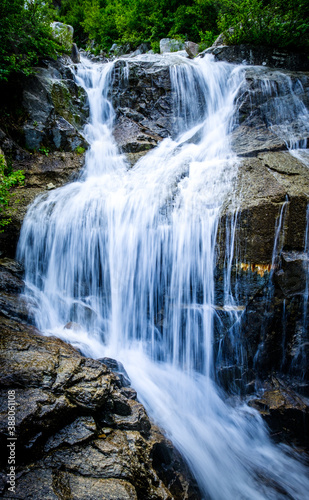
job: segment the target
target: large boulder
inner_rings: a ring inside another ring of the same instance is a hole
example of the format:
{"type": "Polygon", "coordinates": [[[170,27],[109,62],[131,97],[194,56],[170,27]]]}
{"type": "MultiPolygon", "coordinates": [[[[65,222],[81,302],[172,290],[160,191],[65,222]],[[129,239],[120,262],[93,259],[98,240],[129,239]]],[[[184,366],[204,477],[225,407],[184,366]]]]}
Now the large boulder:
{"type": "Polygon", "coordinates": [[[180,51],[185,49],[185,44],[183,41],[176,39],[165,38],[160,40],[160,53],[162,54],[167,53],[180,51]]]}
{"type": "MultiPolygon", "coordinates": [[[[16,458],[15,490],[8,491],[7,461],[9,457],[5,451],[1,457],[0,493],[2,498],[68,498],[100,500],[104,497],[109,500],[143,498],[188,499],[195,500],[201,498],[198,488],[181,456],[155,425],[151,423],[143,407],[136,398],[136,393],[118,374],[114,375],[102,361],[85,358],[71,346],[57,338],[42,336],[36,328],[25,324],[18,314],[18,310],[10,316],[0,311],[0,326],[1,330],[0,349],[0,441],[2,450],[8,450],[8,391],[15,404],[15,425],[14,434],[17,438],[14,454],[16,458]]],[[[0,291],[0,298],[4,298],[4,293],[16,295],[23,285],[19,279],[21,268],[15,263],[7,259],[0,261],[0,271],[2,279],[6,275],[6,282],[1,281],[4,291],[0,291]]],[[[117,363],[106,360],[110,366],[117,363]]]]}
{"type": "Polygon", "coordinates": [[[70,50],[72,46],[73,42],[74,29],[72,26],[59,22],[54,22],[50,24],[52,29],[53,38],[59,42],[68,50],[70,50]]]}
{"type": "Polygon", "coordinates": [[[199,45],[193,42],[189,41],[187,41],[186,43],[185,41],[184,47],[189,57],[192,59],[199,53],[199,45]]]}
{"type": "Polygon", "coordinates": [[[308,450],[309,442],[309,411],[308,400],[295,391],[290,387],[287,384],[292,382],[272,377],[264,383],[259,395],[251,398],[248,403],[252,407],[258,410],[267,423],[271,431],[272,437],[278,442],[285,442],[294,444],[308,450]]]}

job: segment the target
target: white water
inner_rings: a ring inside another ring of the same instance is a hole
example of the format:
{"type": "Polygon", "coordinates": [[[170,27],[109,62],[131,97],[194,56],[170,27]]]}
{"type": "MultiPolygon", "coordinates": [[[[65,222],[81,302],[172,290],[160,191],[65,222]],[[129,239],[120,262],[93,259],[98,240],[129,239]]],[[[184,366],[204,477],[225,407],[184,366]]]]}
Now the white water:
{"type": "Polygon", "coordinates": [[[107,99],[113,63],[100,66],[84,61],[78,71],[77,80],[84,85],[89,95],[91,119],[84,132],[91,146],[86,158],[86,167],[81,180],[39,197],[29,210],[22,229],[18,257],[25,262],[28,292],[37,302],[35,313],[38,327],[46,334],[55,334],[81,348],[85,354],[95,357],[110,356],[122,361],[141,400],[151,415],[164,429],[188,461],[205,497],[212,500],[306,498],[309,488],[305,467],[271,442],[258,414],[246,406],[230,407],[212,380],[213,368],[212,348],[215,241],[220,208],[237,172],[237,160],[230,150],[228,136],[234,114],[234,99],[242,83],[242,69],[223,63],[215,63],[209,58],[191,61],[172,55],[160,59],[156,56],[150,57],[154,64],[163,61],[171,66],[172,84],[176,94],[175,109],[178,116],[178,137],[166,139],[129,170],[112,137],[113,109],[107,99]],[[64,327],[70,320],[80,325],[70,329],[64,327]]]}

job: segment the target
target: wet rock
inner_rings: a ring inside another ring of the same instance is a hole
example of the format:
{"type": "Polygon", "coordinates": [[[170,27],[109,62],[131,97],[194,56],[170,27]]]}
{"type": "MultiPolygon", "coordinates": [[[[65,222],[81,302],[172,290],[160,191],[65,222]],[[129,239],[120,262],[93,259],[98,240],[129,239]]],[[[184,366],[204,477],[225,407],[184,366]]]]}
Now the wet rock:
{"type": "Polygon", "coordinates": [[[47,452],[58,447],[66,445],[74,445],[88,440],[94,436],[97,432],[96,424],[93,417],[78,417],[73,423],[65,427],[53,436],[47,440],[44,449],[47,452]]]}
{"type": "Polygon", "coordinates": [[[71,55],[70,55],[72,62],[76,64],[80,63],[80,54],[77,46],[76,43],[73,43],[72,46],[71,55]]]}
{"type": "Polygon", "coordinates": [[[129,387],[131,384],[128,374],[127,374],[122,363],[114,359],[105,357],[106,358],[99,359],[99,361],[106,365],[113,373],[117,375],[117,378],[119,383],[118,384],[120,388],[125,387],[129,387]]]}
{"type": "Polygon", "coordinates": [[[12,222],[8,226],[4,228],[4,232],[0,233],[0,255],[10,257],[14,257],[16,252],[16,247],[22,222],[24,218],[29,205],[38,195],[50,188],[52,183],[53,188],[59,187],[68,182],[75,179],[82,168],[84,163],[84,154],[79,154],[75,152],[54,152],[47,155],[37,154],[29,155],[21,161],[14,161],[14,169],[23,169],[25,173],[25,180],[24,185],[15,189],[15,196],[11,199],[10,210],[10,214],[12,222]],[[16,198],[19,205],[15,205],[16,198]]]}
{"type": "MultiPolygon", "coordinates": [[[[78,147],[87,147],[87,143],[79,131],[86,122],[88,115],[88,105],[85,91],[74,82],[73,75],[70,71],[69,67],[64,65],[60,60],[55,63],[49,63],[46,68],[38,68],[36,75],[23,81],[23,99],[22,104],[28,119],[23,126],[24,144],[29,150],[38,150],[43,147],[49,150],[61,149],[65,151],[73,151],[78,147]]],[[[64,61],[68,64],[68,60],[64,61]]]]}
{"type": "Polygon", "coordinates": [[[309,434],[308,430],[309,418],[309,409],[308,402],[302,397],[285,384],[282,380],[273,377],[270,381],[264,384],[262,395],[249,401],[249,405],[257,409],[265,420],[270,428],[274,439],[281,442],[285,441],[289,443],[294,442],[296,445],[308,448],[309,444],[309,434]]]}
{"type": "Polygon", "coordinates": [[[266,47],[250,45],[233,45],[225,46],[224,35],[220,35],[220,40],[217,39],[213,46],[205,50],[202,54],[207,53],[213,54],[218,61],[226,61],[235,64],[242,64],[259,65],[277,68],[283,68],[295,71],[308,71],[309,67],[308,60],[304,54],[291,52],[281,49],[274,49],[270,47],[266,47]]]}
{"type": "Polygon", "coordinates": [[[137,499],[135,488],[127,481],[112,479],[105,479],[77,476],[74,474],[52,469],[43,469],[33,468],[24,472],[18,481],[16,495],[8,492],[4,492],[4,499],[20,498],[20,494],[23,495],[27,494],[27,499],[36,500],[39,498],[46,498],[50,500],[68,499],[85,500],[102,500],[103,498],[107,500],[133,500],[137,499]]]}
{"type": "Polygon", "coordinates": [[[278,71],[265,67],[252,67],[245,70],[245,80],[239,92],[238,98],[239,106],[239,121],[231,134],[232,147],[239,156],[257,156],[260,152],[287,150],[287,144],[299,142],[308,143],[309,133],[309,128],[301,118],[304,107],[309,105],[308,95],[309,87],[309,80],[306,73],[286,71],[278,71]],[[290,95],[292,90],[295,95],[290,95]]]}
{"type": "Polygon", "coordinates": [[[300,294],[304,294],[308,286],[309,264],[309,255],[305,252],[298,252],[294,251],[292,252],[282,252],[280,269],[276,272],[275,277],[277,283],[285,297],[289,297],[300,294]]]}
{"type": "Polygon", "coordinates": [[[156,62],[127,60],[121,60],[116,62],[114,69],[114,84],[112,92],[112,101],[117,114],[116,125],[114,131],[115,138],[122,151],[128,154],[131,164],[154,147],[164,138],[172,134],[174,124],[169,67],[157,60],[156,62]]]}
{"type": "Polygon", "coordinates": [[[270,152],[272,153],[259,154],[257,158],[245,159],[239,167],[236,191],[232,194],[233,200],[227,200],[222,215],[222,230],[219,235],[222,240],[219,245],[225,250],[224,235],[226,224],[225,217],[231,217],[228,213],[238,206],[238,213],[236,230],[237,252],[238,262],[245,262],[249,264],[258,264],[271,265],[276,223],[282,210],[284,209],[284,219],[279,244],[279,249],[284,247],[291,248],[304,248],[306,225],[306,209],[309,198],[309,170],[301,161],[286,152],[270,152]],[[284,207],[284,204],[288,199],[288,203],[284,207]]]}
{"type": "MultiPolygon", "coordinates": [[[[0,341],[0,443],[4,450],[7,437],[7,389],[15,390],[16,408],[16,433],[18,437],[16,481],[16,495],[12,496],[3,483],[1,494],[3,498],[36,498],[41,495],[51,498],[66,498],[97,499],[136,498],[151,499],[156,498],[195,499],[202,498],[197,487],[181,458],[171,444],[149,420],[143,406],[134,399],[135,391],[130,388],[118,389],[116,376],[100,361],[86,358],[73,348],[57,338],[41,336],[35,328],[0,317],[1,336],[0,341]],[[162,453],[155,450],[159,447],[169,450],[168,465],[162,453]]],[[[7,457],[3,455],[3,468],[7,466],[7,457]]]]}

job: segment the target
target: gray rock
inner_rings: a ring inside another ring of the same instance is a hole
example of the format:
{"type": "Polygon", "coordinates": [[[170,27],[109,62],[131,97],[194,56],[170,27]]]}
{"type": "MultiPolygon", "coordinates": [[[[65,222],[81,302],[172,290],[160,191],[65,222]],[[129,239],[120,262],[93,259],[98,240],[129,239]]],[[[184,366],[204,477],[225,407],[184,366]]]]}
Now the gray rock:
{"type": "Polygon", "coordinates": [[[114,70],[114,79],[115,83],[112,92],[113,107],[117,110],[117,119],[114,131],[115,138],[122,151],[131,155],[133,164],[135,159],[146,153],[160,142],[163,138],[173,134],[173,101],[171,93],[171,87],[169,67],[163,64],[144,61],[117,61],[114,70]]]}
{"type": "Polygon", "coordinates": [[[93,417],[78,417],[73,423],[65,427],[53,436],[47,440],[44,449],[47,452],[60,446],[67,445],[71,446],[75,444],[83,442],[88,440],[97,434],[97,430],[95,422],[93,417]]]}
{"type": "Polygon", "coordinates": [[[57,498],[98,499],[138,498],[149,500],[156,498],[174,498],[178,500],[201,497],[196,484],[180,456],[169,442],[155,426],[151,425],[143,406],[132,398],[132,394],[119,391],[115,376],[99,361],[85,358],[73,348],[57,338],[41,336],[35,328],[3,318],[0,314],[1,341],[0,349],[0,445],[4,447],[7,437],[7,389],[15,389],[16,403],[16,432],[18,440],[16,495],[11,496],[3,484],[1,498],[57,498]]]}
{"type": "Polygon", "coordinates": [[[72,26],[59,22],[54,22],[50,24],[52,25],[51,26],[54,39],[58,41],[63,45],[65,46],[67,50],[70,50],[72,46],[73,42],[74,29],[72,26]]]}
{"type": "Polygon", "coordinates": [[[186,49],[185,48],[185,43],[180,40],[167,38],[165,38],[160,40],[160,53],[162,54],[164,53],[175,52],[186,49]]]}
{"type": "Polygon", "coordinates": [[[80,63],[80,54],[77,46],[76,43],[73,43],[70,58],[71,56],[72,62],[76,64],[80,63]]]}
{"type": "Polygon", "coordinates": [[[305,252],[301,252],[293,251],[291,252],[282,252],[281,257],[281,269],[276,272],[275,277],[277,283],[285,297],[291,297],[295,295],[304,294],[309,283],[309,255],[305,252]]]}
{"type": "Polygon", "coordinates": [[[76,85],[71,70],[60,61],[49,63],[48,68],[39,68],[36,75],[25,81],[23,87],[23,107],[27,115],[27,119],[23,126],[25,146],[31,150],[38,150],[43,147],[49,150],[61,149],[65,151],[74,151],[78,146],[87,148],[87,143],[79,131],[84,125],[88,118],[88,104],[86,94],[83,88],[76,85]]]}
{"type": "Polygon", "coordinates": [[[189,57],[193,59],[199,52],[199,45],[193,42],[189,41],[188,41],[184,43],[185,49],[189,57]]]}
{"type": "Polygon", "coordinates": [[[294,71],[308,71],[309,67],[308,58],[303,54],[291,52],[281,49],[274,49],[270,47],[266,47],[250,45],[224,45],[225,43],[224,35],[220,35],[220,39],[217,39],[213,46],[205,50],[202,54],[209,53],[214,55],[217,60],[221,61],[225,61],[236,64],[241,64],[260,65],[275,68],[282,68],[294,71]]]}

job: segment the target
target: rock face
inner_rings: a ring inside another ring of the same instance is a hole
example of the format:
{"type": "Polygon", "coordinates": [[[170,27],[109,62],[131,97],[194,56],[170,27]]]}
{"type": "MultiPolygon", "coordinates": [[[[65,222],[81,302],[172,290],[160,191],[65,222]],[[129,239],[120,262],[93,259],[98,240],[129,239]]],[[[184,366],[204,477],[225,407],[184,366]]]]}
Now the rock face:
{"type": "Polygon", "coordinates": [[[59,152],[49,153],[47,156],[43,154],[31,154],[21,150],[23,160],[13,162],[16,169],[23,169],[25,173],[25,181],[23,186],[19,187],[15,190],[15,196],[11,199],[9,211],[12,221],[9,225],[5,227],[4,232],[0,233],[0,256],[14,257],[17,243],[21,226],[28,207],[35,197],[51,188],[56,188],[76,178],[84,163],[84,154],[79,154],[75,152],[59,152]],[[18,208],[15,208],[15,201],[18,200],[18,208]]]}
{"type": "Polygon", "coordinates": [[[1,99],[5,110],[10,119],[5,119],[5,112],[0,119],[0,146],[15,171],[21,169],[25,172],[25,185],[16,189],[9,208],[9,214],[13,221],[0,235],[0,256],[14,256],[17,242],[22,221],[29,205],[37,195],[46,190],[61,186],[75,177],[82,168],[84,161],[84,151],[88,146],[87,142],[80,132],[88,119],[89,110],[87,98],[84,89],[75,83],[72,71],[72,61],[68,58],[61,58],[56,61],[50,60],[45,62],[43,67],[38,68],[37,74],[30,78],[21,78],[17,81],[11,83],[10,87],[4,85],[1,99]],[[15,200],[18,200],[18,209],[15,208],[15,200]]]}
{"type": "Polygon", "coordinates": [[[202,54],[208,53],[213,54],[218,61],[225,61],[236,64],[241,64],[260,65],[275,68],[282,68],[294,71],[308,71],[309,67],[308,58],[302,54],[293,53],[280,49],[273,49],[270,47],[265,47],[250,45],[225,45],[225,40],[223,35],[221,35],[215,42],[213,46],[205,50],[202,54]]]}
{"type": "Polygon", "coordinates": [[[10,86],[2,84],[1,104],[10,118],[5,120],[3,115],[0,120],[0,145],[6,154],[10,155],[12,159],[23,156],[21,152],[16,150],[16,143],[20,150],[49,152],[57,150],[66,151],[75,151],[77,147],[87,147],[87,143],[80,131],[88,120],[89,110],[87,98],[84,89],[75,83],[72,71],[73,65],[71,58],[65,57],[56,61],[50,60],[42,61],[42,65],[34,76],[28,77],[21,77],[11,82],[10,86]],[[14,142],[15,147],[11,147],[14,142]]]}
{"type": "Polygon", "coordinates": [[[87,121],[89,110],[85,91],[74,82],[73,75],[68,66],[64,66],[60,61],[54,62],[49,61],[46,68],[39,68],[36,75],[25,81],[23,85],[23,99],[22,104],[27,116],[27,120],[23,127],[24,139],[26,148],[30,150],[37,150],[42,149],[68,151],[75,151],[77,147],[87,147],[87,142],[78,132],[87,121]]]}
{"type": "Polygon", "coordinates": [[[112,92],[113,105],[116,112],[116,123],[114,131],[115,138],[122,151],[128,154],[129,161],[134,164],[140,156],[144,155],[164,138],[172,134],[173,122],[173,116],[171,88],[169,68],[164,62],[160,63],[156,56],[153,61],[138,61],[120,60],[115,63],[113,79],[115,83],[112,92]]]}
{"type": "Polygon", "coordinates": [[[309,442],[309,434],[308,430],[309,418],[309,407],[305,398],[303,398],[290,387],[288,387],[285,381],[273,377],[264,384],[261,397],[254,397],[249,401],[249,405],[260,411],[267,423],[271,431],[273,437],[276,441],[289,443],[294,442],[294,445],[304,447],[308,450],[309,442]]]}
{"type": "MultiPolygon", "coordinates": [[[[144,408],[136,399],[136,392],[125,384],[119,375],[115,375],[100,361],[85,358],[71,346],[56,338],[42,336],[35,328],[23,323],[18,309],[15,314],[16,320],[11,319],[0,309],[1,338],[0,343],[0,440],[2,450],[6,449],[8,426],[7,414],[8,390],[14,391],[16,403],[16,458],[17,462],[15,495],[7,490],[7,455],[3,453],[1,459],[2,472],[0,484],[1,498],[38,498],[115,499],[151,499],[155,498],[194,499],[201,498],[199,491],[185,464],[173,446],[149,420],[144,408]]],[[[1,287],[0,298],[6,294],[14,296],[24,287],[20,277],[21,268],[14,261],[0,260],[1,287]]]]}

